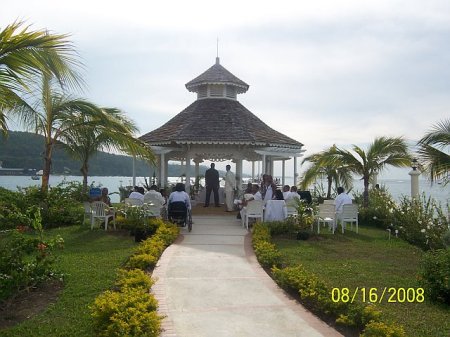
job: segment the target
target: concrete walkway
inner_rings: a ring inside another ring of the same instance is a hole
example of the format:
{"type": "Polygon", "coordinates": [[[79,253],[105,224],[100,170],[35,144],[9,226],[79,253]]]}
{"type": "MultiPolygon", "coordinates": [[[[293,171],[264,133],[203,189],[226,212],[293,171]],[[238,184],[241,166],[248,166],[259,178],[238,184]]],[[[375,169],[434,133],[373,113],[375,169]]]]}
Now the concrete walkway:
{"type": "Polygon", "coordinates": [[[251,336],[258,337],[343,336],[309,313],[295,301],[289,298],[272,280],[259,265],[251,247],[251,238],[247,231],[242,228],[239,221],[229,216],[195,216],[193,230],[190,234],[186,229],[182,229],[180,238],[164,252],[152,275],[157,281],[152,290],[160,304],[160,314],[167,316],[163,321],[163,337],[238,337],[251,336]]]}

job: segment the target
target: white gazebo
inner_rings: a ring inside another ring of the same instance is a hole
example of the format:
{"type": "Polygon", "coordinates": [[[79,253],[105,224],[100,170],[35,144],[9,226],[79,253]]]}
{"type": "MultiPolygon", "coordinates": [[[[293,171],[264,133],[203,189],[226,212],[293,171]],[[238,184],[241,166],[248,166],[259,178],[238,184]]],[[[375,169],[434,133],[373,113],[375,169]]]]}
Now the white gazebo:
{"type": "Polygon", "coordinates": [[[188,90],[197,94],[197,100],[162,126],[140,137],[144,141],[152,148],[158,159],[158,181],[162,188],[167,185],[168,167],[169,160],[183,162],[185,166],[186,182],[186,190],[190,190],[190,167],[193,162],[195,166],[195,175],[199,176],[199,164],[205,160],[217,161],[230,160],[236,164],[236,178],[238,182],[237,187],[241,187],[243,160],[252,161],[252,174],[254,179],[255,169],[255,163],[260,162],[262,173],[273,174],[274,161],[282,161],[282,184],[285,180],[285,162],[292,159],[294,174],[294,184],[297,184],[297,158],[302,156],[303,151],[303,144],[272,129],[237,101],[237,94],[245,93],[250,86],[224,68],[217,57],[214,65],[202,74],[186,84],[188,90]]]}

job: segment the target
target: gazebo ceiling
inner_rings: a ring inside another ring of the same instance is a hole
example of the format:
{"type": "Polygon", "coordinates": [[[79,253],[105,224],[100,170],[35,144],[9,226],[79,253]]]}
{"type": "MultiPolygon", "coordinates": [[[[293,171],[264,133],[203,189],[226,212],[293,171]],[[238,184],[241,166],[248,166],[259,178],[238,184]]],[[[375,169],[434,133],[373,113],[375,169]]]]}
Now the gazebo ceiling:
{"type": "Polygon", "coordinates": [[[181,145],[205,144],[230,145],[248,145],[254,147],[277,147],[301,150],[303,144],[269,127],[241,104],[237,101],[224,98],[210,98],[196,101],[159,128],[139,137],[151,146],[166,146],[177,147],[181,145]]]}

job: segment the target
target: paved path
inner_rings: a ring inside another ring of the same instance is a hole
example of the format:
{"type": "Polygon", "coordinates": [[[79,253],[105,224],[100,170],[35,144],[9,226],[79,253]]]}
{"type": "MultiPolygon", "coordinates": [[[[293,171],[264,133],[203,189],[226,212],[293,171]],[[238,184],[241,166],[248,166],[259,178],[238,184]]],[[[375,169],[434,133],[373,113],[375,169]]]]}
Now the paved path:
{"type": "Polygon", "coordinates": [[[190,234],[183,228],[180,238],[164,252],[152,276],[158,280],[152,289],[160,304],[160,314],[167,316],[163,321],[163,337],[288,337],[342,336],[311,314],[295,301],[289,298],[271,279],[258,264],[251,246],[251,237],[232,216],[195,216],[193,230],[190,234]]]}

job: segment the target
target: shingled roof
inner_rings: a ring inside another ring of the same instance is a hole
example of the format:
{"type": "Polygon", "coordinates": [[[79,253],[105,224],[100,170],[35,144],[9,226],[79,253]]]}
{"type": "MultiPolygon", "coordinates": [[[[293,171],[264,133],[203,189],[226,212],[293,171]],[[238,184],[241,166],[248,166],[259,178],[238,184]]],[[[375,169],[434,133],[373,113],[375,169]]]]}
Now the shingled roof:
{"type": "Polygon", "coordinates": [[[205,99],[197,100],[158,129],[152,131],[140,137],[140,139],[154,146],[160,145],[193,144],[247,144],[261,146],[278,146],[289,148],[300,149],[303,144],[286,136],[279,132],[272,129],[263,122],[236,100],[211,98],[205,99]]]}
{"type": "Polygon", "coordinates": [[[202,74],[190,81],[185,85],[188,90],[192,92],[193,91],[195,92],[197,87],[207,84],[227,84],[232,85],[238,88],[238,93],[243,93],[247,91],[249,87],[249,85],[243,81],[238,78],[222,66],[219,62],[219,58],[216,58],[216,63],[202,74]]]}

